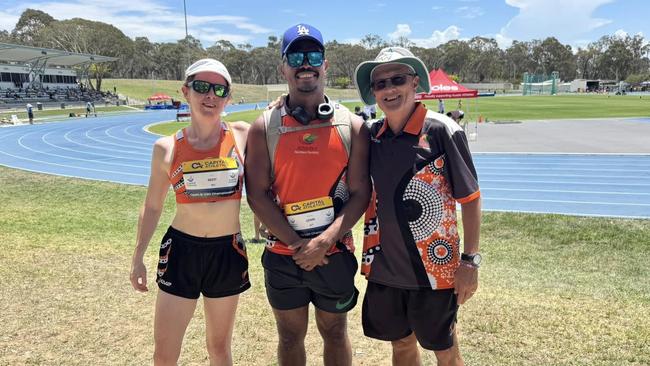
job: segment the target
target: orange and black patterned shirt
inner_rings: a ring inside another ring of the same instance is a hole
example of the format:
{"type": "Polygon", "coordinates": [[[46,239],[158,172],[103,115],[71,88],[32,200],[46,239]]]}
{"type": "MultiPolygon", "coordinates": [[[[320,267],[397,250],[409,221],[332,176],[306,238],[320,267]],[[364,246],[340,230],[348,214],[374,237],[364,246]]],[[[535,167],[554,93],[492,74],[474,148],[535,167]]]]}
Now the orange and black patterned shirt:
{"type": "Polygon", "coordinates": [[[458,124],[446,116],[426,110],[424,105],[419,103],[401,133],[394,134],[383,119],[376,122],[371,126],[370,171],[373,183],[373,195],[365,216],[363,257],[361,271],[370,281],[394,287],[409,289],[427,288],[446,289],[454,287],[453,278],[460,261],[460,239],[457,227],[456,202],[467,203],[480,197],[476,171],[474,167],[465,134],[458,124]]]}

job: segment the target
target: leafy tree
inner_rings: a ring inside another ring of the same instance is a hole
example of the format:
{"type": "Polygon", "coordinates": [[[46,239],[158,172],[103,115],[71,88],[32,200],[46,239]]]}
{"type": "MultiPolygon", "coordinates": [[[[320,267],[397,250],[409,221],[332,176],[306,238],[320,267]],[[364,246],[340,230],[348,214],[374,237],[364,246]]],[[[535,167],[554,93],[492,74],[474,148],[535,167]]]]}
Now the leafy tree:
{"type": "Polygon", "coordinates": [[[534,72],[534,67],[532,61],[532,45],[528,42],[524,42],[514,41],[508,49],[506,49],[504,57],[506,65],[505,66],[506,70],[505,77],[512,82],[519,82],[522,80],[524,72],[534,72]]]}
{"type": "Polygon", "coordinates": [[[369,50],[360,45],[342,44],[332,40],[325,45],[326,50],[326,57],[329,63],[328,80],[330,83],[334,83],[336,79],[342,77],[351,80],[354,78],[354,73],[357,66],[362,62],[375,57],[372,50],[369,50]]]}
{"type": "Polygon", "coordinates": [[[576,62],[576,76],[580,78],[587,79],[594,79],[598,77],[598,61],[600,54],[600,50],[592,44],[585,49],[579,48],[575,56],[576,62]]]}
{"type": "Polygon", "coordinates": [[[14,42],[24,45],[39,46],[39,34],[41,30],[56,20],[53,17],[43,11],[31,9],[26,9],[21,15],[14,29],[11,34],[14,42]]]}
{"type": "Polygon", "coordinates": [[[563,79],[573,79],[576,72],[576,66],[571,47],[568,45],[562,45],[555,37],[549,37],[542,41],[533,41],[532,58],[536,65],[535,72],[550,75],[553,71],[558,71],[563,79]]]}
{"type": "Polygon", "coordinates": [[[11,36],[9,32],[5,30],[0,30],[0,42],[5,43],[10,43],[13,41],[11,36]]]}
{"type": "Polygon", "coordinates": [[[459,40],[452,40],[440,46],[440,49],[442,53],[442,60],[441,67],[448,73],[457,74],[464,81],[469,72],[468,67],[468,62],[471,57],[471,50],[467,42],[459,40]]]}
{"type": "Polygon", "coordinates": [[[389,44],[380,36],[375,34],[366,34],[360,41],[361,45],[367,49],[372,50],[377,50],[376,54],[379,50],[380,49],[385,47],[389,44]]]}
{"type": "Polygon", "coordinates": [[[466,65],[467,70],[466,73],[469,81],[480,82],[487,80],[498,80],[502,78],[503,72],[503,52],[498,46],[497,41],[491,38],[479,37],[474,37],[467,43],[470,50],[469,59],[466,65]]]}

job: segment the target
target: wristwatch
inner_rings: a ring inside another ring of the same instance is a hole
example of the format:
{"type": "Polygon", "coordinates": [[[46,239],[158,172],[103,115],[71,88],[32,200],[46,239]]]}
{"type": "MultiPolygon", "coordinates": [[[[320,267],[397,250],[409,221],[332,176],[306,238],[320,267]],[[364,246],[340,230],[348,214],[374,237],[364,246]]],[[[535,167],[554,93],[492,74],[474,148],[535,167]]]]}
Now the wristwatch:
{"type": "Polygon", "coordinates": [[[461,256],[461,260],[466,263],[476,268],[479,268],[482,260],[482,256],[478,253],[468,254],[462,253],[461,256]]]}

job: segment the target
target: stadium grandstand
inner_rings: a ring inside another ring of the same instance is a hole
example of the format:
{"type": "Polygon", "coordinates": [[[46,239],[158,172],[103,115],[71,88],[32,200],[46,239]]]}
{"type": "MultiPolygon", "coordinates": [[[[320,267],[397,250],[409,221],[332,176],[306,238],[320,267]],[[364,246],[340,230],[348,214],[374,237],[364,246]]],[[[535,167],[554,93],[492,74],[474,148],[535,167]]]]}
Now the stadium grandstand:
{"type": "Polygon", "coordinates": [[[111,93],[92,90],[82,83],[87,77],[88,71],[91,65],[97,63],[114,61],[118,58],[97,55],[83,54],[51,49],[3,43],[0,43],[0,110],[4,109],[23,108],[26,103],[34,103],[40,106],[54,105],[63,107],[67,104],[82,104],[89,101],[94,102],[114,102],[118,97],[111,93]]]}

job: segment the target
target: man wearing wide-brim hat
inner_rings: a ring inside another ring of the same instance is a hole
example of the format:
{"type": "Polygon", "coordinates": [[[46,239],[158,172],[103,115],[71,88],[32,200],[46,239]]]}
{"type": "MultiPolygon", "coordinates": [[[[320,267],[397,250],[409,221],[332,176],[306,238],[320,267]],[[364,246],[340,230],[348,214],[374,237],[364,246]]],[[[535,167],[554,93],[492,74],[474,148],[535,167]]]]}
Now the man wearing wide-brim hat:
{"type": "Polygon", "coordinates": [[[434,351],[439,365],[463,365],[455,329],[458,306],[464,304],[478,288],[478,270],[481,260],[479,252],[480,194],[476,173],[464,132],[450,117],[425,109],[425,105],[414,100],[417,92],[429,92],[430,87],[427,70],[423,62],[408,50],[400,47],[389,47],[381,50],[375,60],[361,63],[356,69],[355,78],[361,99],[367,104],[377,103],[384,113],[384,117],[371,125],[370,170],[373,183],[373,198],[366,214],[362,270],[368,280],[362,314],[364,333],[369,337],[392,342],[394,365],[420,365],[421,361],[417,344],[428,350],[434,351]],[[456,202],[461,204],[464,233],[464,244],[461,252],[456,213],[456,202]]]}

